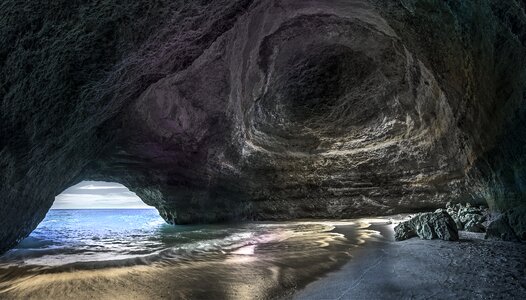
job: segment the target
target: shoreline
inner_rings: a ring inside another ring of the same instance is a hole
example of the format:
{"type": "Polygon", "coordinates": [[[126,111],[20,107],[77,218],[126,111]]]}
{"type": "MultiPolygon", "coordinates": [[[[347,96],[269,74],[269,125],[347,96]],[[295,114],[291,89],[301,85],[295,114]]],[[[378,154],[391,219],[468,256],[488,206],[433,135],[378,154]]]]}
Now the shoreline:
{"type": "Polygon", "coordinates": [[[481,234],[461,232],[461,240],[457,242],[412,239],[395,243],[393,228],[405,215],[347,220],[302,220],[294,223],[300,226],[311,226],[316,223],[331,226],[331,230],[312,231],[306,230],[299,235],[272,242],[245,246],[226,254],[169,260],[129,266],[111,266],[93,269],[71,267],[50,269],[30,274],[17,273],[16,268],[0,274],[0,299],[120,299],[244,299],[378,299],[419,298],[526,298],[526,244],[484,240],[481,234]]]}
{"type": "MultiPolygon", "coordinates": [[[[359,221],[340,221],[302,220],[290,223],[295,233],[272,231],[273,238],[261,243],[251,244],[230,250],[226,253],[213,253],[202,256],[196,256],[169,258],[143,265],[112,267],[118,265],[118,261],[98,262],[105,267],[91,269],[90,264],[55,266],[42,269],[22,265],[0,270],[0,299],[115,299],[252,299],[256,298],[275,299],[292,296],[296,291],[321,278],[328,272],[336,270],[348,262],[350,253],[358,247],[352,244],[365,239],[359,221]]],[[[263,225],[271,227],[282,226],[280,222],[270,222],[263,225]]]]}
{"type": "Polygon", "coordinates": [[[319,300],[342,299],[526,299],[526,244],[483,239],[484,234],[460,231],[460,240],[455,242],[439,240],[423,240],[416,238],[395,242],[390,227],[395,225],[372,225],[371,229],[383,232],[384,236],[383,240],[371,241],[356,251],[355,256],[344,266],[299,290],[287,299],[314,299],[319,300]]]}

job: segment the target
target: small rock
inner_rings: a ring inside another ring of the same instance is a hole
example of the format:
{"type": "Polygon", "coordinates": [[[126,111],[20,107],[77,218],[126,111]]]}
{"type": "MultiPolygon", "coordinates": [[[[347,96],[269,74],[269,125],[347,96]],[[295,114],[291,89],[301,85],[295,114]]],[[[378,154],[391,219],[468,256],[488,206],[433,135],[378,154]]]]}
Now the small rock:
{"type": "Polygon", "coordinates": [[[458,230],[464,230],[464,226],[462,222],[455,216],[452,216],[453,219],[456,225],[458,230]]]}
{"type": "Polygon", "coordinates": [[[465,224],[470,223],[482,223],[484,220],[484,216],[483,216],[479,214],[472,213],[468,213],[461,216],[460,217],[460,221],[465,224]]]}
{"type": "Polygon", "coordinates": [[[480,233],[485,232],[485,228],[482,223],[474,221],[475,220],[469,220],[464,226],[464,230],[469,232],[473,232],[480,233]]]}

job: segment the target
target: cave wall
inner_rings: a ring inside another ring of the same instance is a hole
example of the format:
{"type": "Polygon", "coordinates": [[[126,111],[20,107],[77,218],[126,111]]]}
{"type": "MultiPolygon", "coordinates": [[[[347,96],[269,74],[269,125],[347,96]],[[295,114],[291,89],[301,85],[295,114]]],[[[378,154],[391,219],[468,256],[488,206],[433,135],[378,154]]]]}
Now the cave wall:
{"type": "Polygon", "coordinates": [[[0,251],[6,250],[26,235],[41,221],[58,193],[83,179],[118,181],[137,193],[147,204],[154,205],[169,223],[185,223],[253,219],[281,219],[311,217],[338,218],[417,211],[439,207],[448,201],[487,203],[497,211],[524,205],[525,182],[524,160],[526,133],[522,130],[525,119],[526,21],[524,1],[363,0],[343,1],[248,1],[136,1],[129,5],[113,0],[95,2],[77,1],[5,1],[0,4],[0,94],[2,98],[0,117],[0,226],[0,251]]]}

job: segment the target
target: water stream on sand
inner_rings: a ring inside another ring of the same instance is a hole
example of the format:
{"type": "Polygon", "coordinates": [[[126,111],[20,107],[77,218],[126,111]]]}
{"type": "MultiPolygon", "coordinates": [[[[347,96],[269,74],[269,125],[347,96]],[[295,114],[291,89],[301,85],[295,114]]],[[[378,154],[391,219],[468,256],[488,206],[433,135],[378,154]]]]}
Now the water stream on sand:
{"type": "Polygon", "coordinates": [[[364,220],[336,221],[251,222],[221,225],[206,225],[174,226],[164,223],[155,210],[147,209],[128,210],[51,210],[37,229],[14,249],[0,257],[0,298],[63,299],[67,298],[84,299],[92,298],[111,299],[149,299],[153,298],[232,299],[271,298],[285,295],[345,263],[352,255],[353,249],[368,239],[380,238],[378,232],[367,229],[369,223],[364,220]]]}

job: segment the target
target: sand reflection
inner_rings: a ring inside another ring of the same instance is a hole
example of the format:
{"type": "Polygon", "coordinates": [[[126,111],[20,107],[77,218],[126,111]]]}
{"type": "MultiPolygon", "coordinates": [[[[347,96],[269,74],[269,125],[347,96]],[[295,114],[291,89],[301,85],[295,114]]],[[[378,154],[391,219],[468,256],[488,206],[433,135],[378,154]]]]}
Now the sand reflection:
{"type": "Polygon", "coordinates": [[[5,266],[0,269],[0,297],[14,299],[157,299],[161,298],[176,299],[240,299],[271,298],[289,294],[326,273],[339,267],[350,259],[355,248],[371,239],[379,238],[379,232],[368,229],[373,222],[386,222],[386,219],[362,220],[337,221],[312,221],[269,223],[254,223],[247,227],[245,238],[233,244],[226,244],[219,249],[202,245],[203,251],[185,251],[170,249],[145,259],[138,265],[123,265],[115,268],[115,261],[94,265],[87,263],[74,265],[52,266],[5,266]]]}

